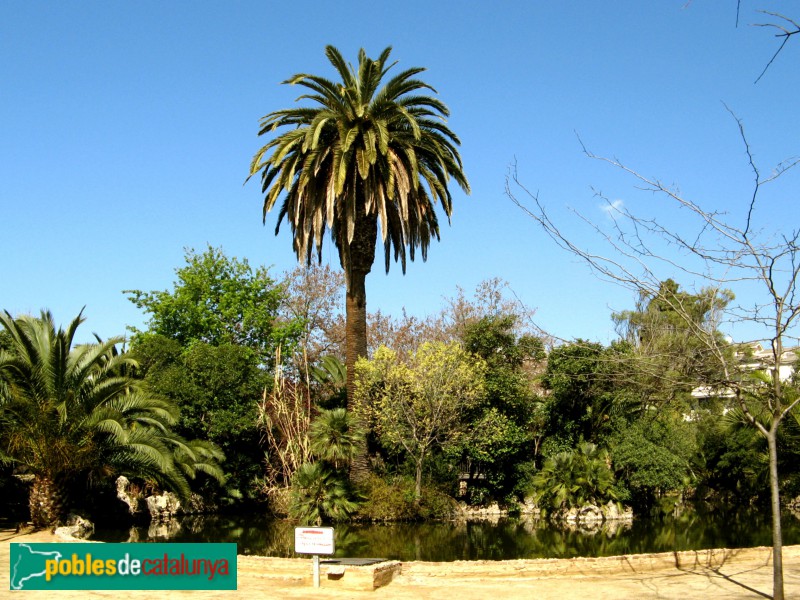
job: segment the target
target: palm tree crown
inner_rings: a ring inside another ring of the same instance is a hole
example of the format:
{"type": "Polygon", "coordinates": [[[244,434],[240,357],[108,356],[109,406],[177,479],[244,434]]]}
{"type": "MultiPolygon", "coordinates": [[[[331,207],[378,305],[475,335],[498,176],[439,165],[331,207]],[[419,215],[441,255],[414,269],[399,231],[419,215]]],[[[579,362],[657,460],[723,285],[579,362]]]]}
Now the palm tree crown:
{"type": "MultiPolygon", "coordinates": [[[[425,69],[410,68],[381,84],[394,63],[386,65],[392,48],[386,48],[375,61],[360,50],[357,70],[346,63],[336,47],[326,46],[326,56],[339,74],[341,83],[301,72],[283,83],[300,85],[311,90],[297,99],[309,100],[315,105],[271,112],[262,119],[259,136],[283,127],[292,127],[262,147],[252,159],[250,175],[261,172],[265,217],[285,191],[276,231],[285,217],[291,224],[294,236],[294,249],[300,259],[310,261],[315,246],[320,259],[324,233],[329,228],[346,274],[350,271],[355,258],[351,250],[366,222],[379,221],[388,272],[392,252],[406,270],[406,246],[413,261],[418,246],[425,260],[431,236],[439,239],[439,225],[433,205],[439,201],[449,219],[453,204],[448,185],[450,176],[468,193],[469,187],[456,146],[461,142],[445,124],[449,111],[441,101],[424,93],[435,89],[414,77],[425,69]]],[[[369,259],[370,267],[374,256],[374,241],[369,259]]]]}

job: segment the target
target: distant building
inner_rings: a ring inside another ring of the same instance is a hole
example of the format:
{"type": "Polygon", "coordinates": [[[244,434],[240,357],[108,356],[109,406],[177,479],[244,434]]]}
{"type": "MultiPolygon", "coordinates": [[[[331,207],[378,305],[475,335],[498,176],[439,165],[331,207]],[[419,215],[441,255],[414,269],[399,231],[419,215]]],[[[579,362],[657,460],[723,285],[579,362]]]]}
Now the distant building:
{"type": "MultiPolygon", "coordinates": [[[[739,361],[743,371],[751,371],[764,370],[770,373],[773,366],[773,354],[771,348],[766,348],[759,342],[740,345],[734,356],[739,361]]],[[[788,381],[794,373],[799,348],[795,347],[784,350],[778,368],[780,381],[788,381]]],[[[711,386],[698,386],[691,391],[692,398],[700,399],[715,398],[731,398],[735,397],[734,391],[728,387],[718,388],[711,386]]]]}
{"type": "MultiPolygon", "coordinates": [[[[744,369],[748,371],[763,370],[771,369],[773,366],[773,354],[771,348],[764,348],[760,342],[745,345],[744,348],[736,353],[736,357],[740,360],[744,369]]],[[[793,348],[785,349],[781,357],[779,368],[779,377],[781,381],[787,381],[794,374],[798,348],[793,348]]]]}

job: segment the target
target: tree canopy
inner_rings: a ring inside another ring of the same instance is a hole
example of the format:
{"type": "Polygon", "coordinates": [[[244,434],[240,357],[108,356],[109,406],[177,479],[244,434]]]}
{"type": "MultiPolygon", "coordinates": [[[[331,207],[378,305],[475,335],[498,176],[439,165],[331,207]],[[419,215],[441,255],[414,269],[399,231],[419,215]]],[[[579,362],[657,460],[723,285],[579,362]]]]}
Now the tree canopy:
{"type": "Polygon", "coordinates": [[[484,392],[483,372],[485,368],[483,361],[472,356],[455,343],[425,343],[404,362],[392,351],[384,347],[379,349],[371,361],[359,360],[357,387],[358,410],[368,412],[383,443],[406,452],[415,465],[415,494],[418,501],[421,494],[422,471],[425,460],[442,447],[456,444],[470,425],[465,418],[468,412],[479,400],[484,392]]]}
{"type": "Polygon", "coordinates": [[[284,294],[283,288],[270,277],[266,267],[251,268],[246,259],[228,258],[221,249],[209,246],[201,255],[188,248],[185,253],[186,266],[176,269],[176,280],[172,291],[153,291],[127,290],[130,301],[150,315],[146,331],[173,339],[185,347],[195,342],[202,342],[217,346],[226,343],[252,348],[264,362],[272,357],[276,345],[293,340],[299,333],[299,324],[295,321],[281,323],[277,319],[284,294]]]}

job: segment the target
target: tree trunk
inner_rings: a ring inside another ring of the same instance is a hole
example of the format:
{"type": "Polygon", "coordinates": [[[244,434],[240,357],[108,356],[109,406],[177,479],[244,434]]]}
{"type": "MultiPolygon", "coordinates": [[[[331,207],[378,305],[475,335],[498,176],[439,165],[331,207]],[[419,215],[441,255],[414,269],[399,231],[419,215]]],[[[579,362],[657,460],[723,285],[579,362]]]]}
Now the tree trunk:
{"type": "Polygon", "coordinates": [[[29,499],[29,507],[32,524],[37,530],[55,526],[64,515],[65,509],[65,499],[61,488],[52,478],[41,475],[36,475],[32,484],[29,499]]]}
{"type": "Polygon", "coordinates": [[[355,391],[355,365],[359,357],[367,357],[366,305],[366,297],[365,284],[366,272],[353,272],[347,279],[346,302],[346,369],[348,408],[352,410],[355,391]]]}
{"type": "MultiPolygon", "coordinates": [[[[344,241],[340,249],[340,262],[345,272],[346,286],[346,341],[347,401],[348,412],[353,415],[357,425],[363,428],[364,424],[363,418],[355,404],[355,366],[358,359],[367,356],[366,294],[365,281],[374,261],[377,238],[377,216],[366,215],[362,205],[356,218],[353,240],[348,244],[344,241]]],[[[350,477],[353,482],[363,481],[369,471],[366,441],[361,444],[351,464],[350,477]]]]}
{"type": "Polygon", "coordinates": [[[773,549],[773,600],[784,600],[783,570],[782,557],[782,535],[779,482],[778,478],[777,433],[778,423],[774,422],[767,436],[769,452],[769,461],[772,517],[773,549]]]}
{"type": "Polygon", "coordinates": [[[415,487],[415,500],[414,502],[417,507],[419,507],[421,500],[421,486],[422,480],[423,460],[422,456],[417,462],[416,466],[415,487]]]}
{"type": "MultiPolygon", "coordinates": [[[[348,279],[346,302],[346,358],[347,380],[347,401],[348,411],[353,418],[354,424],[361,429],[365,429],[365,424],[363,416],[354,401],[355,395],[355,365],[358,359],[367,356],[365,273],[354,273],[348,279]]],[[[350,469],[350,477],[353,482],[363,481],[369,472],[368,452],[365,438],[357,442],[357,448],[350,469]]]]}

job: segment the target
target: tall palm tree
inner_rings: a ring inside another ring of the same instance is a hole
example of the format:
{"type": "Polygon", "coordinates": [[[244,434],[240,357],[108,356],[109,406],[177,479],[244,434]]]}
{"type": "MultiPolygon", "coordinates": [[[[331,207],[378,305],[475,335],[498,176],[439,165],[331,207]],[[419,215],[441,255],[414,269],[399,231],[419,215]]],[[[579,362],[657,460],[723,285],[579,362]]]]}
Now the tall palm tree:
{"type": "Polygon", "coordinates": [[[187,479],[200,470],[218,478],[223,477],[218,464],[222,452],[207,443],[188,442],[171,432],[169,427],[176,422],[178,414],[175,406],[140,389],[130,373],[137,364],[128,356],[115,350],[122,338],[114,338],[94,344],[73,345],[77,328],[84,320],[80,314],[66,329],[56,330],[51,313],[43,311],[40,317],[22,316],[14,319],[7,311],[0,315],[0,324],[6,332],[5,349],[0,349],[0,460],[34,476],[29,501],[32,522],[37,528],[53,525],[65,514],[68,488],[78,482],[89,482],[122,474],[150,479],[186,498],[189,492],[187,479]]]}
{"type": "Polygon", "coordinates": [[[292,227],[294,249],[299,259],[310,263],[315,250],[321,262],[324,235],[329,229],[346,278],[346,356],[348,401],[353,402],[355,360],[367,354],[365,278],[374,263],[379,224],[387,273],[392,255],[406,269],[406,251],[413,261],[417,247],[425,260],[431,238],[439,239],[439,226],[434,204],[440,203],[449,221],[453,201],[448,187],[451,176],[466,193],[470,192],[457,148],[460,139],[444,124],[450,110],[438,99],[425,94],[436,90],[416,77],[424,68],[409,68],[384,81],[394,63],[386,64],[392,48],[386,48],[375,61],[360,49],[357,69],[345,62],[337,48],[327,45],[325,53],[341,81],[300,73],[283,82],[311,90],[297,99],[308,101],[311,106],[275,111],[262,118],[259,135],[265,135],[285,126],[289,128],[262,147],[251,160],[250,177],[261,171],[264,219],[282,195],[276,234],[284,217],[292,227]]]}

